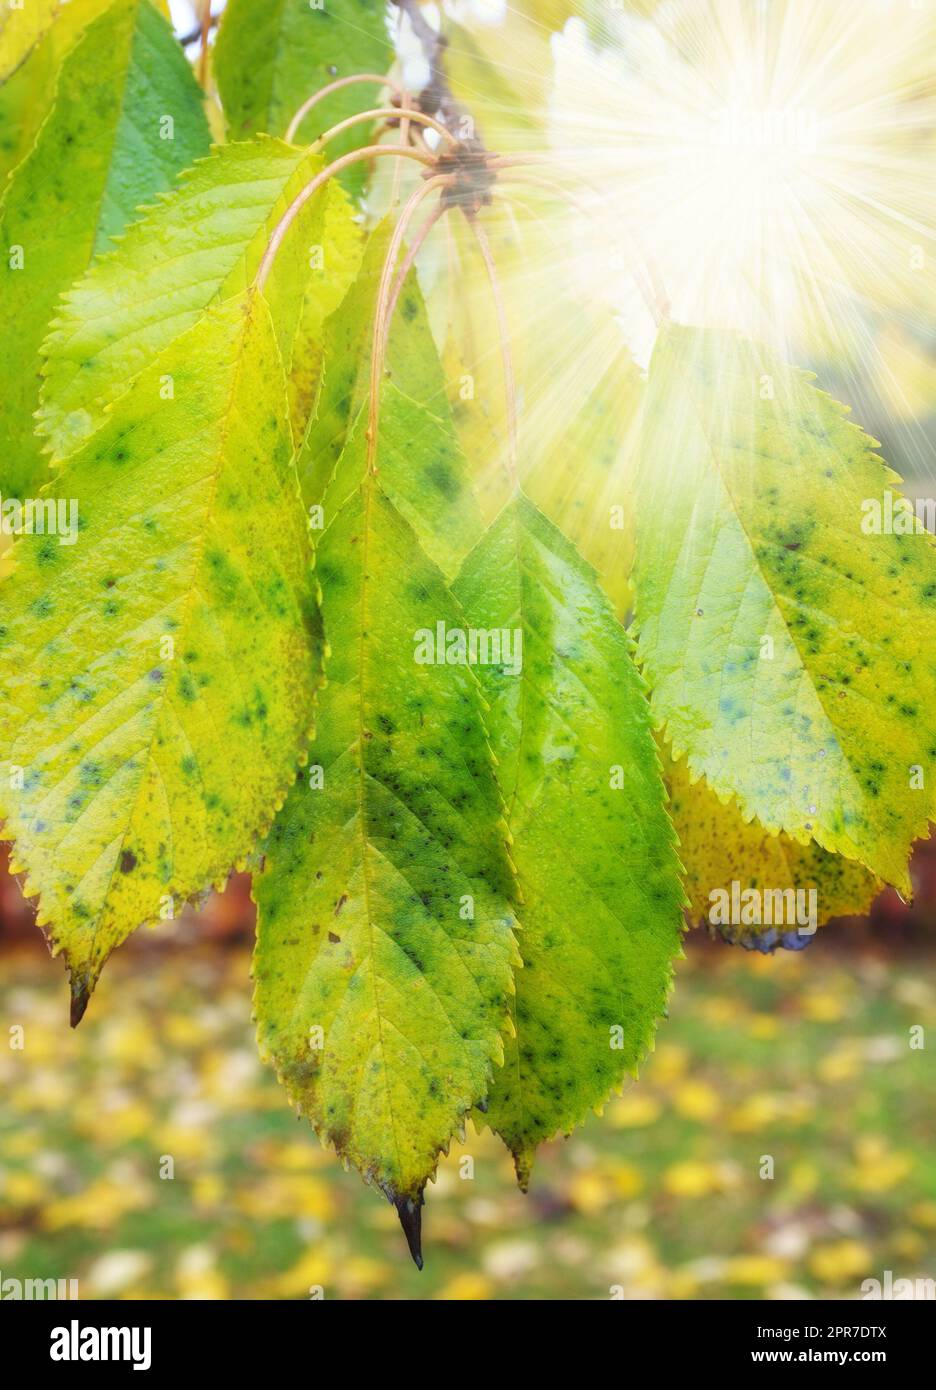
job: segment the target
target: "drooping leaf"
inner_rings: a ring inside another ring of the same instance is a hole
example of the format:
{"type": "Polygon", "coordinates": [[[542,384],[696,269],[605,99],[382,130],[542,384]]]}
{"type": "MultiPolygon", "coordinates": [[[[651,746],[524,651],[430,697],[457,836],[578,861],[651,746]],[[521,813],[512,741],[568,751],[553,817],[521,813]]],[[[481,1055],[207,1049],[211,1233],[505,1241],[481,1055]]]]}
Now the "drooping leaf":
{"type": "Polygon", "coordinates": [[[421,1263],[418,1226],[424,1185],[469,1111],[487,1092],[493,1066],[503,1059],[502,1035],[516,954],[512,931],[513,880],[476,675],[467,666],[416,661],[425,633],[461,628],[461,612],[390,491],[412,496],[419,471],[434,455],[418,443],[393,462],[379,448],[377,473],[367,473],[352,440],[324,501],[327,526],[318,541],[316,562],[331,650],[327,685],[320,696],[311,775],[295,785],[265,847],[265,869],[254,884],[259,911],[255,1002],[261,1051],[273,1061],[292,1101],[330,1144],[398,1207],[416,1261],[421,1263]],[[398,475],[412,468],[411,485],[398,475]]]}
{"type": "MultiPolygon", "coordinates": [[[[741,894],[747,890],[816,893],[817,926],[835,917],[865,914],[881,889],[881,883],[861,865],[825,851],[814,841],[802,846],[785,834],[771,835],[753,818],[746,824],[735,801],[721,802],[701,778],[693,783],[685,760],[675,762],[661,749],[666,780],[670,793],[670,811],[679,840],[679,856],[685,870],[685,884],[693,923],[711,922],[714,892],[723,891],[731,899],[733,883],[741,894]]],[[[804,938],[786,903],[795,908],[795,900],[786,900],[782,923],[759,924],[741,921],[717,925],[720,934],[727,939],[768,951],[778,945],[804,945],[804,938]]]]}
{"type": "MultiPolygon", "coordinates": [[[[631,608],[630,576],[634,543],[634,480],[644,385],[609,307],[582,296],[577,287],[558,284],[543,256],[541,223],[528,217],[493,216],[487,228],[506,305],[520,408],[520,478],[525,493],[563,533],[595,569],[622,620],[631,608]]],[[[485,520],[493,520],[510,496],[506,459],[508,434],[499,330],[488,281],[475,249],[462,228],[456,286],[443,285],[450,320],[445,359],[452,414],[466,454],[472,461],[474,483],[485,520]]]]}
{"type": "Polygon", "coordinates": [[[0,80],[7,77],[18,68],[51,27],[59,4],[59,0],[21,0],[17,5],[8,0],[0,2],[0,80]]]}
{"type": "MultiPolygon", "coordinates": [[[[321,502],[349,434],[368,398],[372,335],[378,289],[392,230],[387,221],[380,223],[369,236],[359,270],[343,300],[324,325],[315,407],[297,463],[305,497],[309,503],[321,502]]],[[[450,415],[446,402],[445,382],[415,271],[411,272],[400,298],[390,331],[384,377],[432,417],[448,422],[450,415]]]]}
{"type": "Polygon", "coordinates": [[[624,620],[632,604],[630,579],[633,563],[635,527],[633,484],[644,383],[621,338],[612,330],[596,315],[582,314],[582,321],[593,323],[590,345],[583,343],[578,370],[589,374],[591,384],[583,400],[563,399],[558,409],[548,410],[542,400],[532,422],[536,433],[530,465],[522,470],[524,488],[532,501],[558,526],[597,573],[618,617],[624,620]]]}
{"type": "MultiPolygon", "coordinates": [[[[48,438],[53,459],[61,458],[100,426],[107,408],[154,355],[194,323],[214,297],[226,297],[251,282],[275,224],[297,193],[322,167],[322,159],[266,137],[222,147],[200,161],[127,232],[116,250],[100,259],[68,294],[43,349],[45,358],[39,428],[48,438]]],[[[286,363],[301,362],[303,350],[295,346],[297,320],[301,319],[303,336],[316,337],[325,315],[341,300],[360,254],[360,238],[346,197],[338,186],[331,185],[308,203],[280,249],[278,265],[292,257],[292,274],[277,273],[268,284],[286,363]]],[[[299,370],[290,373],[293,402],[299,398],[299,370]]]]}
{"type": "Polygon", "coordinates": [[[505,1064],[494,1076],[485,1117],[514,1153],[519,1181],[526,1187],[537,1144],[574,1127],[637,1067],[646,1052],[670,991],[673,958],[680,954],[683,900],[674,836],[664,805],[664,792],[645,693],[632,660],[631,644],[590,569],[556,528],[519,494],[484,535],[454,587],[472,630],[510,634],[512,656],[477,668],[490,708],[488,722],[511,834],[511,851],[520,888],[521,955],[513,1013],[516,1036],[507,1038],[505,1064]]]}
{"type": "MultiPolygon", "coordinates": [[[[440,420],[389,382],[384,385],[380,427],[380,471],[385,477],[385,487],[398,510],[415,532],[428,556],[450,581],[456,575],[464,559],[480,537],[483,528],[479,512],[465,474],[460,448],[447,421],[440,420]]],[[[354,488],[366,455],[365,419],[359,418],[325,499],[326,516],[333,508],[340,507],[354,488]]]]}
{"type": "MultiPolygon", "coordinates": [[[[342,0],[316,8],[301,0],[228,0],[214,52],[216,76],[232,139],[238,140],[259,131],[283,138],[294,115],[310,95],[336,80],[357,73],[385,73],[395,58],[388,36],[386,0],[342,0]]],[[[357,83],[337,91],[317,105],[296,132],[296,141],[307,144],[346,118],[379,105],[380,89],[357,83]]],[[[368,143],[372,130],[365,122],[336,137],[327,145],[330,159],[368,143]]],[[[349,186],[362,187],[360,174],[349,186]]]]}
{"type": "Polygon", "coordinates": [[[307,531],[293,461],[283,369],[265,301],[251,293],[214,308],[138,376],[101,427],[67,462],[55,479],[54,495],[66,509],[58,534],[24,534],[15,546],[16,571],[3,583],[0,631],[0,815],[14,844],[14,869],[28,874],[26,893],[40,896],[39,921],[70,967],[75,1021],[80,1017],[106,958],[137,926],[169,915],[202,891],[220,883],[269,825],[305,754],[322,652],[307,531]]]}
{"type": "Polygon", "coordinates": [[[0,318],[0,367],[5,381],[4,410],[0,416],[0,494],[24,497],[46,476],[32,417],[39,398],[39,349],[58,298],[131,218],[135,208],[169,185],[179,171],[208,149],[208,134],[198,89],[170,26],[148,0],[117,0],[90,25],[61,65],[55,104],[30,154],[13,171],[0,207],[0,231],[3,314],[0,318]]]}
{"type": "Polygon", "coordinates": [[[39,129],[54,103],[59,70],[65,56],[89,23],[104,10],[111,0],[72,0],[56,11],[54,21],[17,68],[0,86],[0,188],[6,176],[31,149],[39,129]]]}
{"type": "Polygon", "coordinates": [[[290,246],[300,268],[296,279],[304,278],[305,288],[293,334],[288,371],[294,437],[297,447],[301,447],[317,397],[322,363],[322,343],[324,323],[337,308],[359,271],[364,245],[362,232],[353,220],[351,205],[338,181],[330,181],[324,198],[318,200],[319,218],[317,229],[311,227],[304,237],[297,226],[286,242],[287,253],[290,246]]]}
{"type": "Polygon", "coordinates": [[[810,377],[733,336],[672,327],[663,333],[651,366],[640,482],[635,587],[641,656],[653,690],[653,708],[676,752],[722,796],[736,795],[745,816],[756,815],[765,828],[861,862],[884,880],[908,890],[907,860],[912,840],[927,833],[936,765],[930,714],[936,694],[936,541],[914,522],[912,534],[866,534],[867,502],[883,508],[898,479],[874,453],[874,443],[846,418],[846,410],[812,386],[810,377]]]}

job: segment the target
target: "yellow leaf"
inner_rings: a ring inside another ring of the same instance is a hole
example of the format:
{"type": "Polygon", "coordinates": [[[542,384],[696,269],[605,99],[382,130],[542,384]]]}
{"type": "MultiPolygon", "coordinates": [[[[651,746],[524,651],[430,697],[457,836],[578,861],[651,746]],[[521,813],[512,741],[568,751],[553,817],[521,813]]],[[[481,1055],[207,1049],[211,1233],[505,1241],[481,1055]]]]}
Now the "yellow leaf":
{"type": "Polygon", "coordinates": [[[856,1240],[843,1240],[835,1243],[818,1247],[811,1254],[808,1260],[810,1271],[822,1282],[838,1286],[844,1285],[865,1275],[873,1266],[873,1255],[866,1245],[856,1240]]]}

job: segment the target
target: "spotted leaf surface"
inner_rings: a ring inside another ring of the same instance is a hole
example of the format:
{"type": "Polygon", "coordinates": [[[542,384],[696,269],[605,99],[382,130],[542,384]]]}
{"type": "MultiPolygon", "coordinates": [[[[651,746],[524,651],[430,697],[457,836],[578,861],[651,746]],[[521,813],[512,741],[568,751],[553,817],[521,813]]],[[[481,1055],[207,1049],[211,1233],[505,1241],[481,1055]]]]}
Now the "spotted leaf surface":
{"type": "Polygon", "coordinates": [[[907,858],[913,840],[926,834],[932,807],[936,752],[929,715],[936,695],[936,542],[919,527],[910,534],[867,534],[862,525],[875,498],[881,509],[898,481],[840,405],[814,388],[809,377],[735,337],[673,327],[664,332],[652,360],[641,466],[635,587],[641,658],[653,690],[653,708],[677,757],[685,755],[693,775],[703,774],[718,796],[735,795],[746,818],[755,814],[766,829],[859,861],[883,879],[908,892],[907,858]]]}
{"type": "MultiPolygon", "coordinates": [[[[151,358],[195,322],[211,301],[242,289],[251,281],[278,219],[298,192],[322,168],[322,158],[263,137],[219,148],[197,163],[125,235],[117,249],[99,260],[66,296],[46,342],[39,430],[47,437],[53,458],[61,458],[100,426],[107,409],[151,358]]],[[[297,329],[301,319],[303,341],[318,337],[323,319],[340,302],[357,266],[361,242],[347,197],[333,184],[310,201],[284,242],[270,286],[271,307],[291,381],[291,398],[298,398],[302,352],[297,329]]]]}
{"type": "Polygon", "coordinates": [[[521,892],[519,943],[523,959],[513,1009],[515,1036],[507,1037],[505,1065],[495,1074],[485,1117],[514,1153],[519,1180],[526,1186],[537,1144],[574,1127],[638,1066],[648,1047],[670,990],[673,958],[679,954],[683,900],[673,831],[664,806],[664,793],[645,692],[632,660],[631,645],[589,567],[555,527],[521,494],[497,518],[467,562],[455,588],[472,629],[504,633],[522,637],[522,662],[481,665],[478,672],[490,707],[488,722],[511,834],[511,851],[521,892]]]}
{"type": "Polygon", "coordinates": [[[493,1068],[504,1058],[502,1038],[516,954],[512,930],[514,888],[478,681],[467,665],[417,663],[419,632],[461,628],[462,616],[444,580],[384,487],[382,471],[362,477],[336,508],[325,504],[330,521],[318,542],[316,566],[331,649],[327,685],[321,694],[309,776],[297,782],[265,846],[265,869],[254,884],[259,910],[255,1002],[261,1051],[273,1061],[292,1101],[332,1145],[397,1205],[418,1259],[418,1214],[426,1181],[469,1111],[487,1092],[493,1068]]]}
{"type": "Polygon", "coordinates": [[[139,206],[170,185],[175,175],[208,149],[208,130],[197,86],[168,22],[148,0],[117,0],[89,26],[61,65],[55,103],[29,155],[15,169],[0,205],[0,245],[20,250],[0,257],[0,287],[4,309],[0,322],[0,366],[5,380],[4,409],[0,416],[0,493],[19,497],[30,496],[47,475],[32,417],[40,400],[39,350],[60,294],[85,270],[94,255],[109,246],[139,206]]]}
{"type": "Polygon", "coordinates": [[[74,544],[62,544],[63,535],[24,535],[14,548],[16,570],[3,584],[0,630],[0,812],[30,895],[39,895],[39,921],[71,970],[74,1015],[79,1018],[108,954],[138,926],[170,915],[195,895],[219,883],[267,829],[305,754],[321,654],[308,534],[293,464],[283,369],[264,300],[249,294],[212,310],[137,378],[101,427],[56,476],[55,496],[77,511],[74,544]]]}
{"type": "MultiPolygon", "coordinates": [[[[815,892],[817,926],[835,917],[865,914],[883,885],[860,864],[829,853],[813,841],[802,846],[785,834],[771,835],[755,818],[746,823],[735,801],[722,802],[701,778],[693,783],[685,760],[674,763],[662,749],[665,779],[670,793],[670,811],[679,840],[679,855],[684,868],[692,924],[709,923],[716,889],[731,897],[733,884],[738,883],[740,893],[752,889],[772,893],[815,892]]],[[[795,935],[799,924],[795,919],[796,900],[786,899],[779,933],[769,929],[777,924],[739,920],[717,925],[718,934],[729,940],[760,940],[776,944],[788,929],[795,935]]],[[[800,902],[808,912],[808,898],[800,902]]]]}
{"type": "MultiPolygon", "coordinates": [[[[451,581],[483,532],[483,522],[446,397],[440,363],[415,275],[410,276],[400,296],[382,375],[379,471],[383,488],[414,531],[427,554],[451,581]]],[[[322,350],[322,373],[316,409],[297,462],[306,498],[311,504],[323,498],[329,515],[358,487],[366,467],[369,385],[374,304],[387,241],[386,227],[379,227],[369,240],[360,271],[341,306],[325,325],[322,350]]]]}
{"type": "MultiPolygon", "coordinates": [[[[384,220],[369,235],[359,270],[343,300],[324,325],[314,411],[297,461],[304,494],[309,502],[321,502],[349,435],[367,401],[374,315],[382,270],[389,246],[392,227],[384,220]]],[[[385,366],[384,378],[423,410],[427,419],[442,420],[446,435],[454,436],[445,391],[445,382],[428,319],[426,308],[415,274],[411,272],[391,324],[385,366]]]]}
{"type": "Polygon", "coordinates": [[[72,0],[56,12],[54,21],[12,73],[0,84],[0,181],[31,151],[39,129],[54,104],[58,76],[63,60],[89,23],[105,9],[111,0],[72,0]]]}

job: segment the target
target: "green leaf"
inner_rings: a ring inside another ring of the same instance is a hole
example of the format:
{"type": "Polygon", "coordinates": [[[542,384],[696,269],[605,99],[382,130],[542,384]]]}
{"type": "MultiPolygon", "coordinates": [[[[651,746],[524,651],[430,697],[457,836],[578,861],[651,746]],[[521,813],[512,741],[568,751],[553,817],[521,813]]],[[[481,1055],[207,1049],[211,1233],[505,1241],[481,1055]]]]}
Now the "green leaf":
{"type": "Polygon", "coordinates": [[[53,23],[58,5],[58,0],[23,0],[15,5],[9,0],[2,0],[0,7],[0,79],[5,78],[17,69],[43,37],[53,23]]]}
{"type": "MultiPolygon", "coordinates": [[[[392,229],[387,219],[370,233],[358,273],[341,303],[325,323],[322,337],[321,368],[315,407],[297,463],[305,499],[310,503],[321,502],[350,432],[366,402],[369,386],[372,335],[377,294],[392,229]]],[[[450,428],[451,415],[446,402],[445,382],[415,271],[409,274],[390,329],[384,378],[450,428]]]]}
{"type": "MultiPolygon", "coordinates": [[[[380,473],[384,488],[407,523],[412,527],[426,553],[448,579],[452,579],[483,531],[483,524],[466,476],[464,459],[449,423],[439,419],[388,382],[383,386],[380,422],[380,473]]],[[[325,500],[326,515],[341,506],[357,487],[367,458],[366,421],[363,411],[341,458],[325,500]]]]}
{"type": "Polygon", "coordinates": [[[139,925],[164,917],[224,878],[267,828],[305,756],[321,652],[307,531],[293,463],[284,374],[265,301],[251,294],[218,306],[172,344],[129,388],[99,431],[70,458],[54,482],[72,530],[20,537],[13,552],[18,568],[4,584],[0,637],[0,814],[15,845],[14,870],[28,873],[27,895],[41,894],[39,921],[69,966],[75,1019],[79,1018],[109,953],[139,925]]]}
{"type": "MultiPolygon", "coordinates": [[[[741,889],[816,892],[817,926],[835,917],[865,914],[883,885],[860,864],[831,854],[812,841],[802,846],[783,833],[771,835],[754,817],[746,823],[735,800],[721,801],[701,778],[693,782],[685,761],[673,762],[663,750],[664,775],[670,794],[670,811],[678,838],[693,923],[709,922],[713,904],[712,892],[719,890],[731,897],[734,882],[741,889]]],[[[731,941],[753,942],[764,938],[766,928],[739,922],[719,927],[722,936],[731,941]]],[[[786,923],[794,932],[796,923],[786,923]]]]}
{"type": "MultiPolygon", "coordinates": [[[[630,575],[633,562],[634,526],[633,490],[644,384],[610,308],[583,295],[577,284],[549,284],[533,269],[542,253],[542,222],[531,209],[522,221],[495,208],[486,214],[488,238],[496,261],[506,310],[520,410],[519,480],[527,497],[556,525],[598,574],[622,621],[631,609],[630,575]],[[557,385],[557,363],[563,363],[561,386],[557,385]]],[[[456,244],[459,269],[458,293],[450,294],[444,281],[435,312],[449,317],[445,359],[449,399],[457,432],[472,466],[472,478],[485,521],[493,521],[512,494],[506,462],[509,435],[497,316],[483,263],[467,226],[460,229],[464,244],[456,244]]],[[[552,223],[569,215],[550,197],[542,205],[542,215],[552,223]]],[[[568,219],[569,237],[576,231],[568,219]]]]}
{"type": "Polygon", "coordinates": [[[912,841],[927,833],[936,774],[936,749],[930,717],[936,698],[936,541],[918,525],[912,534],[866,534],[862,527],[868,501],[883,506],[897,479],[873,452],[875,444],[846,418],[847,411],[767,351],[731,336],[672,326],[663,333],[651,365],[639,494],[635,585],[641,656],[653,690],[653,707],[678,758],[685,754],[694,777],[702,773],[719,797],[736,795],[746,819],[755,814],[765,828],[861,862],[886,881],[908,891],[907,860],[912,841]]]}
{"type": "Polygon", "coordinates": [[[522,895],[520,945],[524,966],[516,977],[515,1036],[507,1040],[505,1066],[496,1073],[488,1100],[487,1121],[505,1140],[515,1157],[519,1181],[526,1188],[536,1147],[559,1131],[567,1133],[639,1066],[670,992],[673,958],[680,954],[683,894],[645,692],[631,658],[631,644],[592,572],[565,538],[521,493],[504,510],[467,561],[455,588],[473,630],[507,632],[522,643],[522,661],[479,666],[501,790],[507,803],[512,855],[522,895]]]}
{"type": "MultiPolygon", "coordinates": [[[[390,333],[382,380],[380,426],[380,473],[385,488],[429,556],[450,580],[483,532],[483,520],[469,480],[468,465],[461,448],[446,397],[444,378],[418,283],[413,272],[401,292],[390,333]]],[[[382,224],[369,239],[360,272],[342,304],[325,326],[322,376],[316,409],[297,462],[304,495],[310,505],[327,496],[328,507],[337,508],[358,485],[365,470],[374,300],[387,248],[387,228],[382,224]]]]}
{"type": "MultiPolygon", "coordinates": [[[[297,305],[296,325],[292,337],[288,369],[294,438],[298,448],[302,444],[315,403],[320,382],[324,322],[337,308],[359,271],[364,247],[364,237],[353,217],[352,207],[340,184],[332,179],[324,196],[314,201],[319,214],[317,226],[313,227],[308,213],[303,211],[278,254],[282,261],[291,255],[295,266],[292,280],[306,285],[297,305]]],[[[283,277],[280,282],[287,288],[288,280],[283,277]]]]}
{"type": "Polygon", "coordinates": [[[530,412],[533,418],[524,430],[525,452],[534,449],[528,468],[521,468],[524,489],[529,497],[558,527],[597,573],[618,617],[624,620],[632,606],[631,577],[634,548],[634,473],[644,392],[643,380],[621,338],[593,311],[579,310],[581,321],[593,326],[589,343],[577,338],[576,371],[590,383],[582,398],[568,402],[558,412],[549,392],[541,384],[549,379],[544,367],[537,379],[542,395],[530,412]]]}
{"type": "Polygon", "coordinates": [[[40,127],[54,104],[58,75],[65,56],[89,23],[105,9],[112,0],[71,0],[68,4],[57,12],[53,23],[20,65],[0,86],[0,187],[8,174],[32,148],[40,127]]]}
{"type": "MultiPolygon", "coordinates": [[[[109,406],[142,368],[177,335],[193,325],[211,301],[242,289],[252,280],[275,225],[295,195],[322,168],[322,158],[265,137],[219,148],[188,170],[173,189],[128,230],[115,251],[101,258],[68,294],[44,347],[45,371],[38,427],[48,438],[53,459],[61,458],[99,427],[109,406]]],[[[284,357],[291,368],[305,349],[295,345],[300,320],[304,339],[319,337],[323,318],[340,302],[360,258],[360,238],[347,197],[333,183],[306,205],[279,251],[276,275],[268,282],[270,302],[284,357]],[[322,269],[309,269],[310,250],[321,249],[322,269]]],[[[300,379],[297,365],[291,373],[291,395],[299,411],[300,379]]]]}
{"type": "MultiPolygon", "coordinates": [[[[259,131],[283,137],[294,115],[309,96],[332,82],[355,73],[386,73],[395,58],[387,30],[387,7],[384,0],[344,0],[315,9],[305,0],[228,0],[214,52],[216,78],[233,140],[259,131]]],[[[380,89],[357,83],[329,96],[311,111],[296,133],[297,143],[308,143],[345,118],[379,105],[380,89]]],[[[330,141],[327,149],[330,159],[366,144],[374,133],[365,122],[330,141]]],[[[364,180],[360,174],[350,185],[360,189],[364,180]]]]}
{"type": "Polygon", "coordinates": [[[0,419],[0,493],[24,498],[46,473],[31,419],[39,401],[38,352],[58,297],[124,226],[137,206],[168,186],[177,172],[208,149],[208,133],[199,91],[170,27],[148,0],[115,0],[108,10],[92,23],[61,65],[56,102],[29,156],[14,170],[0,208],[0,271],[4,312],[0,324],[0,366],[5,382],[5,408],[0,419]],[[164,138],[166,116],[173,118],[173,139],[164,138]]]}
{"type": "Polygon", "coordinates": [[[254,882],[259,911],[255,1003],[261,1052],[274,1062],[291,1100],[335,1149],[395,1203],[418,1262],[418,1222],[423,1189],[456,1130],[487,1091],[493,1065],[503,1059],[502,1039],[514,963],[512,877],[476,675],[467,666],[416,663],[422,631],[462,626],[461,614],[439,571],[387,491],[393,469],[384,471],[381,449],[376,474],[358,472],[358,487],[324,499],[328,524],[317,544],[317,567],[332,650],[327,685],[320,695],[311,777],[296,784],[265,846],[265,870],[254,882]]]}

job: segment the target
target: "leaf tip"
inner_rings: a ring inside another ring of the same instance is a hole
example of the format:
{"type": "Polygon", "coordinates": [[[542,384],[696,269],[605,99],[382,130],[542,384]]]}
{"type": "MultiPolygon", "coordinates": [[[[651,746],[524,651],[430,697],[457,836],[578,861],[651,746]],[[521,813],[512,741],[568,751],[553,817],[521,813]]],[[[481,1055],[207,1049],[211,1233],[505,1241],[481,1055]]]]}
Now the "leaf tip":
{"type": "Polygon", "coordinates": [[[78,979],[72,976],[71,981],[70,1027],[76,1028],[84,1016],[91,996],[92,988],[89,981],[86,977],[78,979]]]}
{"type": "Polygon", "coordinates": [[[416,1199],[392,1194],[390,1199],[395,1207],[406,1239],[409,1251],[417,1269],[423,1270],[421,1218],[422,1214],[423,1198],[421,1192],[416,1199]]]}
{"type": "Polygon", "coordinates": [[[529,1191],[533,1165],[535,1150],[518,1149],[513,1152],[513,1157],[517,1183],[520,1191],[526,1195],[529,1191]]]}

